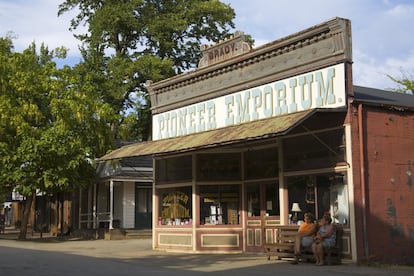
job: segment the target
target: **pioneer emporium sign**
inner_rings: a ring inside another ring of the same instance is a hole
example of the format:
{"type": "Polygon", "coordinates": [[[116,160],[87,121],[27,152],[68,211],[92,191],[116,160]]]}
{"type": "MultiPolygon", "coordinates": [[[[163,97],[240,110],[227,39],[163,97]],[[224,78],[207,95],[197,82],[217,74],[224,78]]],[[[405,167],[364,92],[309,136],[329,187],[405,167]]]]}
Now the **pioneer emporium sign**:
{"type": "Polygon", "coordinates": [[[195,104],[161,113],[153,116],[153,139],[156,140],[180,136],[253,121],[266,118],[273,117],[314,108],[338,108],[346,105],[345,75],[345,64],[339,64],[319,70],[262,85],[195,104]]]}

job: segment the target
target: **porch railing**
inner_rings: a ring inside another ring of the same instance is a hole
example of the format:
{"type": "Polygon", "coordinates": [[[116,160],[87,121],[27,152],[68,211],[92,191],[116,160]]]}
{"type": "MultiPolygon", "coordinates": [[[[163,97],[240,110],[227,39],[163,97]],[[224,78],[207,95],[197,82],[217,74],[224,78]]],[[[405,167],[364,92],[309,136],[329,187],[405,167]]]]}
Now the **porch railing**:
{"type": "Polygon", "coordinates": [[[89,229],[92,225],[94,225],[100,228],[108,228],[111,220],[110,217],[110,212],[98,212],[100,213],[96,213],[95,218],[93,213],[81,213],[80,216],[80,222],[81,226],[86,224],[89,229]]]}

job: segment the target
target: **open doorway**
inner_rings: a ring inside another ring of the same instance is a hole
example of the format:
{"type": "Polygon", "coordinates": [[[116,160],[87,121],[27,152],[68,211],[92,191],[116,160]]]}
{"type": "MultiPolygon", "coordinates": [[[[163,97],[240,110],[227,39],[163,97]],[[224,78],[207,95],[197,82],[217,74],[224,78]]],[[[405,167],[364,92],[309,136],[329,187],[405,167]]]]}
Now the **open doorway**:
{"type": "Polygon", "coordinates": [[[151,229],[152,227],[152,183],[145,184],[147,183],[140,183],[136,184],[135,195],[135,229],[151,229]]]}

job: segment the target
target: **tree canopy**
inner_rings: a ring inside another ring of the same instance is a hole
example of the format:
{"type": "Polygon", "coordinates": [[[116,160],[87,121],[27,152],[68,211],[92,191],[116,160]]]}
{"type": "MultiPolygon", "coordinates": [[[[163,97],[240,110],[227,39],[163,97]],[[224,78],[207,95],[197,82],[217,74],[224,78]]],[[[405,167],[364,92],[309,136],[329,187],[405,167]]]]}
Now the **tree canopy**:
{"type": "Polygon", "coordinates": [[[81,49],[84,61],[89,70],[94,72],[95,87],[100,91],[103,99],[113,107],[116,114],[111,124],[116,138],[133,138],[137,140],[146,140],[150,138],[151,127],[150,104],[145,84],[147,80],[157,81],[167,78],[195,67],[200,59],[200,45],[209,42],[217,42],[230,35],[229,31],[234,27],[233,21],[235,14],[231,7],[216,0],[66,0],[59,7],[59,15],[76,8],[80,11],[76,17],[72,19],[70,29],[74,31],[85,25],[87,29],[86,33],[74,35],[83,43],[81,49]]]}
{"type": "Polygon", "coordinates": [[[28,198],[33,197],[37,191],[49,193],[73,190],[84,184],[88,184],[95,174],[93,163],[96,157],[101,156],[109,146],[109,129],[107,122],[113,113],[112,109],[107,103],[103,103],[88,79],[89,75],[79,73],[82,68],[76,68],[65,67],[58,70],[53,59],[66,56],[66,48],[60,48],[50,51],[42,43],[39,54],[34,43],[21,53],[13,52],[12,40],[7,37],[0,39],[0,186],[13,188],[28,198]]]}

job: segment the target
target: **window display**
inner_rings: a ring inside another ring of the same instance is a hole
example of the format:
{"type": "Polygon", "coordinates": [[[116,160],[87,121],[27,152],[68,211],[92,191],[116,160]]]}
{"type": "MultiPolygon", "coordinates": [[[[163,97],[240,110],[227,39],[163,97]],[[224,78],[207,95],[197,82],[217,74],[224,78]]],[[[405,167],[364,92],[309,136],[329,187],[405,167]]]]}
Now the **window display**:
{"type": "Polygon", "coordinates": [[[349,216],[348,208],[347,186],[342,184],[344,181],[343,176],[338,176],[333,179],[333,184],[330,190],[330,212],[334,223],[343,224],[347,224],[349,216]]]}
{"type": "Polygon", "coordinates": [[[346,179],[343,174],[338,173],[338,174],[304,176],[288,177],[288,182],[289,206],[293,206],[293,203],[298,203],[303,211],[299,215],[299,221],[302,220],[303,213],[311,212],[317,220],[325,214],[331,214],[334,223],[341,224],[347,224],[349,219],[348,203],[346,179]]]}
{"type": "Polygon", "coordinates": [[[206,186],[200,186],[200,224],[203,225],[234,224],[239,224],[240,210],[240,185],[210,185],[206,186]]]}
{"type": "Polygon", "coordinates": [[[247,194],[246,192],[247,198],[247,216],[250,217],[260,217],[260,186],[258,185],[251,185],[247,186],[247,194]]]}
{"type": "Polygon", "coordinates": [[[272,181],[270,182],[265,182],[253,183],[247,184],[246,191],[247,211],[247,215],[249,218],[260,217],[261,215],[272,216],[280,216],[279,195],[279,190],[277,182],[272,181]]]}
{"type": "Polygon", "coordinates": [[[187,225],[192,224],[192,196],[191,187],[177,187],[179,188],[159,189],[159,214],[158,225],[187,225]]]}
{"type": "Polygon", "coordinates": [[[272,183],[267,183],[265,186],[265,199],[266,207],[265,205],[266,215],[269,216],[278,216],[280,215],[279,196],[279,188],[278,183],[270,182],[272,183]]]}

